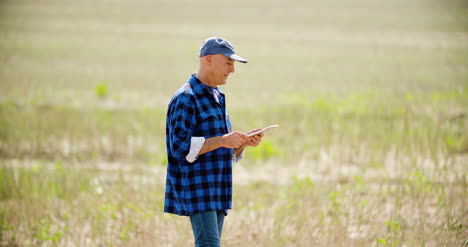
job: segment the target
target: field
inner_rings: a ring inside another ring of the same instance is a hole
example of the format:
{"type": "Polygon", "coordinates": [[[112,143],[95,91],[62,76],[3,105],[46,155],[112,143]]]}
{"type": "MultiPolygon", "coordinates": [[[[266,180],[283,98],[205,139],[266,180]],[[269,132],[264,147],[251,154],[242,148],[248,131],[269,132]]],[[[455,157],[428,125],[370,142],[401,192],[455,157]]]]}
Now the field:
{"type": "Polygon", "coordinates": [[[222,243],[223,247],[324,246],[468,246],[468,3],[462,0],[392,0],[386,1],[364,0],[257,0],[253,1],[123,0],[80,1],[60,0],[0,0],[0,246],[55,246],[76,247],[95,246],[166,247],[193,246],[193,237],[188,218],[163,214],[164,188],[166,167],[165,140],[165,114],[170,97],[198,68],[198,49],[204,39],[211,36],[221,36],[231,41],[239,54],[249,60],[248,64],[236,64],[236,71],[221,89],[227,94],[228,108],[235,129],[243,132],[272,124],[281,126],[265,135],[262,145],[246,150],[246,157],[234,167],[234,206],[225,220],[222,243]]]}

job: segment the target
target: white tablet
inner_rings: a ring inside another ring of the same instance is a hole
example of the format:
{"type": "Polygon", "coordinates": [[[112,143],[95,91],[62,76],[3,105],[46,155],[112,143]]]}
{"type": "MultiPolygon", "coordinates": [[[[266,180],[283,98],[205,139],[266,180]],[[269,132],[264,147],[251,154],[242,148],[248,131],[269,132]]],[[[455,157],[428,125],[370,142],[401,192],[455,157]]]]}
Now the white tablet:
{"type": "Polygon", "coordinates": [[[266,127],[251,133],[250,133],[246,135],[250,137],[251,136],[253,136],[259,134],[267,130],[274,128],[279,127],[279,125],[271,125],[266,127]]]}

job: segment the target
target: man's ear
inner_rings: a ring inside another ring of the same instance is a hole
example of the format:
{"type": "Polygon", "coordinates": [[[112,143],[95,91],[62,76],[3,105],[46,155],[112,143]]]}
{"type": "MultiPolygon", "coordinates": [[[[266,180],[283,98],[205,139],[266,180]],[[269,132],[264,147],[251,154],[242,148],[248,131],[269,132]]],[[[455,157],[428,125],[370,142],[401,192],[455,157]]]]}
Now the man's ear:
{"type": "Polygon", "coordinates": [[[205,55],[206,63],[209,65],[211,65],[212,61],[212,56],[211,55],[207,55],[206,57],[205,55]]]}

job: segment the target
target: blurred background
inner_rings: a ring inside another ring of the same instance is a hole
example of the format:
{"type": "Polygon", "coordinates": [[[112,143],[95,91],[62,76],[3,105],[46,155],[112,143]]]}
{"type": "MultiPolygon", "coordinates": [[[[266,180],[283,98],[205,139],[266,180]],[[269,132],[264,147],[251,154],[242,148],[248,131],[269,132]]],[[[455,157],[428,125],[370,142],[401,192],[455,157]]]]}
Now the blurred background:
{"type": "Polygon", "coordinates": [[[277,123],[281,127],[268,132],[260,146],[247,150],[245,158],[234,167],[234,206],[226,220],[222,246],[455,246],[468,245],[467,175],[468,151],[468,3],[461,0],[390,0],[232,1],[69,0],[19,1],[0,0],[0,241],[1,246],[193,246],[193,237],[188,219],[162,213],[167,160],[165,150],[165,120],[167,105],[172,95],[198,68],[198,48],[207,37],[220,36],[232,42],[238,54],[249,60],[248,64],[235,63],[235,72],[221,88],[227,95],[227,106],[235,129],[243,132],[277,123]]]}

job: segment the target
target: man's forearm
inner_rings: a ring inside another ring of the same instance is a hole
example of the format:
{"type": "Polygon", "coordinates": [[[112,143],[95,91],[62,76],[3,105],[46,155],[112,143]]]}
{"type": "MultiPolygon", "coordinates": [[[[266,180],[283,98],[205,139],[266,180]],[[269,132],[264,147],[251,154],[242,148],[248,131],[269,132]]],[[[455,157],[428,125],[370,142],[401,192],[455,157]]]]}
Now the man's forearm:
{"type": "Polygon", "coordinates": [[[228,133],[222,136],[218,136],[205,139],[205,142],[197,155],[201,155],[221,147],[230,148],[239,148],[245,145],[245,143],[248,139],[248,137],[244,134],[240,132],[236,131],[228,133]]]}
{"type": "Polygon", "coordinates": [[[237,132],[232,132],[223,136],[219,136],[208,138],[205,139],[205,142],[197,155],[201,155],[221,147],[231,148],[235,148],[235,151],[236,155],[240,155],[241,153],[247,145],[245,144],[246,140],[245,134],[235,131],[237,132]]]}
{"type": "Polygon", "coordinates": [[[199,155],[209,152],[218,148],[223,147],[223,136],[215,136],[217,137],[206,138],[204,143],[198,154],[199,155]]]}
{"type": "MultiPolygon", "coordinates": [[[[204,144],[200,150],[198,154],[199,155],[209,152],[218,148],[223,147],[223,143],[222,136],[216,136],[218,137],[214,137],[205,139],[205,143],[204,144]]],[[[246,146],[247,145],[242,145],[238,148],[235,148],[234,151],[235,151],[235,155],[238,156],[242,153],[246,146]]]]}
{"type": "Polygon", "coordinates": [[[235,148],[234,153],[235,151],[235,156],[240,156],[243,151],[246,147],[248,145],[243,144],[245,145],[241,145],[239,148],[235,148]]]}

